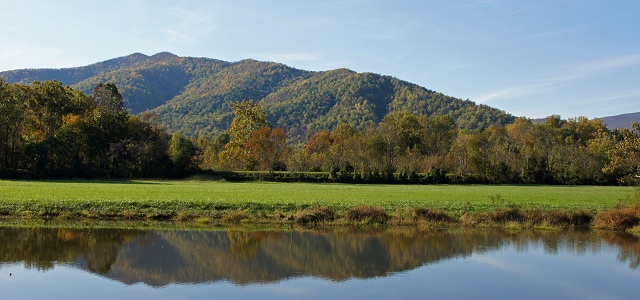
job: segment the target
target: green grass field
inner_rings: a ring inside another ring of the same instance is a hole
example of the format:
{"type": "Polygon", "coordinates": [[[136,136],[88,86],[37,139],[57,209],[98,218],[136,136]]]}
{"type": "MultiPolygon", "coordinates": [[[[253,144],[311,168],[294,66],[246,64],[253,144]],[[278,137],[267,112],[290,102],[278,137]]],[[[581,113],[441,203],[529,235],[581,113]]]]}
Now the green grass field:
{"type": "Polygon", "coordinates": [[[313,206],[331,206],[339,212],[362,204],[382,207],[389,211],[400,209],[425,207],[444,209],[456,216],[465,211],[480,212],[513,205],[523,208],[533,208],[599,211],[612,208],[621,203],[633,202],[637,194],[633,187],[594,186],[539,186],[517,185],[367,185],[251,182],[236,183],[207,181],[0,181],[0,215],[44,215],[66,211],[82,212],[89,215],[93,212],[118,214],[125,210],[149,213],[163,213],[183,211],[238,210],[256,211],[265,210],[293,211],[313,206]]]}

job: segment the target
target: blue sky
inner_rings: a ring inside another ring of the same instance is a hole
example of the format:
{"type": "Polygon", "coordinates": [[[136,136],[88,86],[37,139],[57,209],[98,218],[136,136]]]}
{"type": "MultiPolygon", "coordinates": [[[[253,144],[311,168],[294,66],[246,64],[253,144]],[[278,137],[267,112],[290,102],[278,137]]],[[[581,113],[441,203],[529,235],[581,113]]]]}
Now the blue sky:
{"type": "Polygon", "coordinates": [[[535,1],[495,0],[406,1],[402,0],[310,0],[146,1],[142,0],[72,1],[0,0],[1,39],[0,46],[0,71],[27,68],[57,68],[81,66],[137,52],[149,54],[168,51],[180,56],[209,57],[233,62],[247,58],[279,62],[301,69],[320,71],[344,67],[360,72],[372,72],[396,77],[445,94],[493,106],[519,116],[535,118],[558,114],[565,118],[584,116],[591,118],[640,111],[640,1],[540,0],[535,1]]]}

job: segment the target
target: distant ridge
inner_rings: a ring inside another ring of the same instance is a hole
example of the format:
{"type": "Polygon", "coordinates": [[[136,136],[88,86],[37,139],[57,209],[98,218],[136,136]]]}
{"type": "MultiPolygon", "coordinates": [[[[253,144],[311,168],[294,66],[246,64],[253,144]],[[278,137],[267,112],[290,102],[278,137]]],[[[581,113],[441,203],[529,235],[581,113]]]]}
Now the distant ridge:
{"type": "Polygon", "coordinates": [[[101,62],[82,67],[55,69],[24,69],[1,72],[0,76],[4,76],[7,82],[16,83],[28,84],[34,81],[56,80],[61,82],[65,85],[73,85],[85,79],[116,70],[122,68],[135,68],[145,64],[165,60],[169,57],[178,57],[168,52],[162,52],[152,56],[148,56],[141,53],[135,53],[127,56],[111,59],[101,62]]]}
{"type": "Polygon", "coordinates": [[[640,112],[635,112],[637,113],[632,113],[617,115],[598,118],[611,130],[618,128],[630,128],[630,124],[633,122],[637,122],[640,123],[640,112]]]}
{"type": "Polygon", "coordinates": [[[128,109],[133,113],[149,112],[157,116],[159,124],[171,131],[178,131],[189,137],[214,137],[228,128],[232,119],[231,103],[246,100],[257,100],[265,109],[267,117],[272,124],[284,127],[295,141],[304,141],[315,132],[334,129],[339,123],[348,123],[361,130],[379,123],[387,114],[397,111],[409,111],[416,114],[437,115],[450,115],[460,128],[471,130],[497,124],[507,124],[514,121],[515,117],[503,111],[484,105],[445,95],[394,77],[371,73],[359,73],[346,69],[341,69],[319,72],[296,69],[277,62],[264,62],[248,59],[236,62],[229,62],[208,58],[180,57],[168,52],[163,52],[150,56],[139,53],[112,59],[82,67],[59,69],[28,69],[0,72],[7,82],[28,84],[34,81],[57,80],[89,94],[98,83],[114,83],[122,94],[128,109]]]}

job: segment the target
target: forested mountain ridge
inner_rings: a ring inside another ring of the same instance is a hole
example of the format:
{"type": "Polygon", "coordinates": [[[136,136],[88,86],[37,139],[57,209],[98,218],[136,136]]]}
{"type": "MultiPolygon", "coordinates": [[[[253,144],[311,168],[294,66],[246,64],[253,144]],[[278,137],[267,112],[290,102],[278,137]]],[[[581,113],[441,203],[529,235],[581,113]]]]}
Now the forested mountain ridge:
{"type": "Polygon", "coordinates": [[[65,85],[73,85],[88,78],[123,68],[134,68],[169,58],[178,56],[166,52],[164,53],[159,53],[153,56],[149,56],[139,53],[135,53],[127,56],[111,59],[86,66],[80,67],[56,69],[23,69],[0,72],[7,82],[16,83],[28,84],[34,81],[56,80],[61,82],[65,85]]]}
{"type": "Polygon", "coordinates": [[[33,81],[56,80],[88,93],[99,83],[114,83],[123,96],[127,109],[134,114],[146,111],[157,116],[157,122],[171,131],[176,131],[193,138],[203,136],[211,138],[228,129],[232,119],[231,103],[247,100],[255,100],[263,106],[271,123],[285,128],[293,140],[302,141],[318,131],[334,129],[339,123],[349,123],[359,130],[378,123],[390,112],[407,110],[418,114],[435,115],[450,115],[459,127],[468,129],[485,128],[492,124],[504,124],[513,122],[515,118],[506,112],[473,102],[444,95],[393,77],[370,73],[359,73],[345,69],[317,72],[295,69],[279,63],[244,60],[232,63],[208,58],[180,57],[165,52],[150,56],[138,53],[82,67],[63,69],[14,70],[0,73],[8,83],[29,83],[33,81]]]}
{"type": "MultiPolygon", "coordinates": [[[[277,63],[246,60],[233,63],[204,58],[181,58],[166,52],[150,57],[139,54],[90,67],[111,70],[88,78],[78,75],[73,86],[65,86],[56,80],[34,81],[30,84],[8,83],[0,76],[0,178],[26,178],[97,177],[120,178],[179,177],[204,169],[229,171],[240,170],[262,170],[274,177],[274,171],[292,171],[288,176],[297,176],[303,172],[326,172],[326,180],[345,182],[474,182],[501,183],[636,184],[640,171],[640,126],[636,123],[629,129],[608,130],[601,120],[582,117],[564,120],[555,114],[536,124],[527,118],[517,118],[487,106],[447,96],[393,77],[342,69],[320,72],[299,70],[277,63]],[[96,85],[90,93],[81,90],[96,85]]],[[[63,74],[90,74],[97,71],[77,69],[63,74]]]]}
{"type": "Polygon", "coordinates": [[[618,128],[631,128],[631,122],[640,122],[640,112],[635,113],[631,113],[611,116],[603,117],[599,118],[602,122],[606,124],[607,127],[611,130],[618,128]]]}

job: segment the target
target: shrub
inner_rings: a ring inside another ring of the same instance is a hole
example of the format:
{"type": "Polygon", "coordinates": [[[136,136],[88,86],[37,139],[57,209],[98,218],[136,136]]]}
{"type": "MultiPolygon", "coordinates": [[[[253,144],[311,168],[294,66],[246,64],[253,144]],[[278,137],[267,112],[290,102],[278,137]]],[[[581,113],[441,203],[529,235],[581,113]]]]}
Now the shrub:
{"type": "Polygon", "coordinates": [[[232,211],[225,215],[226,216],[222,219],[226,222],[229,223],[239,223],[243,220],[248,219],[249,217],[246,211],[242,210],[237,210],[239,211],[232,211]]]}
{"type": "Polygon", "coordinates": [[[335,213],[332,207],[322,206],[324,207],[315,207],[307,209],[299,213],[295,220],[299,224],[317,223],[320,222],[331,221],[335,220],[335,213]]]}
{"type": "Polygon", "coordinates": [[[480,220],[473,215],[469,213],[464,213],[460,218],[461,225],[464,227],[473,227],[477,226],[480,222],[480,220]]]}
{"type": "Polygon", "coordinates": [[[533,225],[543,225],[579,228],[585,228],[589,227],[593,219],[593,214],[587,211],[578,211],[574,212],[562,210],[554,210],[530,209],[525,212],[525,217],[526,221],[533,225]]]}
{"type": "Polygon", "coordinates": [[[519,208],[511,207],[512,208],[501,209],[497,209],[490,213],[490,219],[494,222],[498,223],[515,222],[523,222],[525,219],[525,217],[519,208]]]}
{"type": "Polygon", "coordinates": [[[190,214],[184,211],[180,211],[174,216],[174,220],[184,222],[182,221],[187,221],[191,219],[192,217],[190,214]]]}
{"type": "Polygon", "coordinates": [[[597,213],[594,219],[594,226],[601,229],[626,230],[634,227],[640,225],[640,206],[634,206],[636,207],[622,208],[617,208],[597,213]]]}
{"type": "Polygon", "coordinates": [[[208,224],[210,221],[210,219],[206,217],[202,216],[201,216],[195,219],[195,221],[196,223],[201,224],[208,224]]]}
{"type": "Polygon", "coordinates": [[[174,216],[172,213],[166,212],[150,212],[146,214],[145,218],[148,220],[152,220],[161,221],[166,220],[170,220],[175,217],[174,216]]]}
{"type": "Polygon", "coordinates": [[[589,227],[592,222],[595,216],[591,213],[586,211],[578,211],[576,212],[572,212],[568,215],[570,215],[570,225],[577,228],[585,228],[589,227]]]}
{"type": "Polygon", "coordinates": [[[370,224],[385,224],[390,218],[385,209],[380,207],[374,207],[366,205],[350,208],[347,212],[345,218],[350,221],[365,223],[370,224]]]}
{"type": "Polygon", "coordinates": [[[440,209],[417,208],[415,210],[415,215],[417,220],[422,220],[438,222],[452,222],[456,221],[445,211],[440,209]]]}

